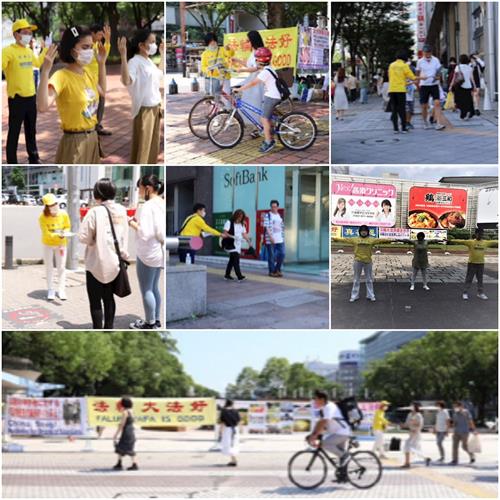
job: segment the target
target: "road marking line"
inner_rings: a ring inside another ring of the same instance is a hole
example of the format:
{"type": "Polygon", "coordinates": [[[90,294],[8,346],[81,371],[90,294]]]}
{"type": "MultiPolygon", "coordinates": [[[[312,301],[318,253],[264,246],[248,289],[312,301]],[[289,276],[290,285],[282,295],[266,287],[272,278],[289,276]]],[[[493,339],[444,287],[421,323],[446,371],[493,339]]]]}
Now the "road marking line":
{"type": "MultiPolygon", "coordinates": [[[[245,274],[249,281],[254,281],[262,283],[267,283],[274,282],[279,285],[295,288],[308,289],[318,291],[327,294],[329,293],[329,283],[306,282],[295,279],[285,278],[273,278],[257,274],[249,273],[245,274]]],[[[207,268],[207,273],[215,275],[224,276],[224,270],[213,268],[207,268]]]]}

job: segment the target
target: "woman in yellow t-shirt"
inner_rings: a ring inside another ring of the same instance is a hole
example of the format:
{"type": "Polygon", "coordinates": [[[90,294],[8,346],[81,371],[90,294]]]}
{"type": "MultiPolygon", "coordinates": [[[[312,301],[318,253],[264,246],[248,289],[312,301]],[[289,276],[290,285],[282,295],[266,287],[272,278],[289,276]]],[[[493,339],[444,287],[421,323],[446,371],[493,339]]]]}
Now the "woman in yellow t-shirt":
{"type": "Polygon", "coordinates": [[[60,300],[66,300],[65,286],[67,249],[67,239],[63,234],[71,229],[71,225],[69,217],[66,211],[60,209],[56,198],[54,194],[48,192],[42,199],[45,208],[39,218],[39,223],[41,229],[48,290],[47,300],[54,300],[56,297],[56,292],[53,286],[53,265],[54,257],[58,274],[58,290],[57,294],[60,300]]]}
{"type": "Polygon", "coordinates": [[[106,73],[105,64],[107,56],[105,47],[99,41],[97,59],[99,69],[98,74],[98,81],[88,67],[94,57],[93,42],[90,31],[77,26],[66,29],[61,40],[59,50],[59,56],[62,62],[66,63],[66,67],[55,72],[49,79],[49,75],[57,54],[57,45],[52,45],[47,52],[41,71],[40,83],[37,98],[37,107],[40,112],[46,112],[55,100],[63,132],[54,161],[58,164],[91,164],[100,163],[98,136],[96,131],[99,96],[104,96],[106,91],[106,73]]]}

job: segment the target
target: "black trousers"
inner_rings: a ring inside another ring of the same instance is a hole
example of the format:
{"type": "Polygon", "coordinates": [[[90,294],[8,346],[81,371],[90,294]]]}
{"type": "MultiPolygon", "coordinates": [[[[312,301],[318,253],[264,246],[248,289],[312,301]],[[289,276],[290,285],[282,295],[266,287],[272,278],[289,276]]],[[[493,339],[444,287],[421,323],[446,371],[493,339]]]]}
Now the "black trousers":
{"type": "Polygon", "coordinates": [[[113,291],[113,282],[104,284],[99,281],[88,271],[86,273],[86,285],[90,306],[90,310],[94,329],[113,329],[116,307],[113,291]],[[104,312],[104,325],[103,322],[103,310],[104,312]]]}
{"type": "Polygon", "coordinates": [[[36,121],[37,115],[36,100],[36,96],[26,97],[22,97],[16,94],[14,98],[8,98],[9,117],[8,122],[8,130],[6,150],[8,164],[17,164],[17,151],[20,132],[22,124],[24,124],[24,131],[27,151],[30,163],[39,159],[36,141],[36,121]]]}
{"type": "Polygon", "coordinates": [[[233,268],[238,279],[242,279],[242,276],[240,268],[240,254],[237,252],[230,252],[229,255],[229,260],[226,268],[225,277],[229,277],[233,268]]]}
{"type": "Polygon", "coordinates": [[[402,130],[406,130],[406,115],[405,117],[406,109],[406,93],[402,92],[390,92],[389,94],[390,98],[391,110],[392,111],[391,118],[393,125],[395,131],[399,130],[398,123],[398,115],[401,123],[402,130]]]}

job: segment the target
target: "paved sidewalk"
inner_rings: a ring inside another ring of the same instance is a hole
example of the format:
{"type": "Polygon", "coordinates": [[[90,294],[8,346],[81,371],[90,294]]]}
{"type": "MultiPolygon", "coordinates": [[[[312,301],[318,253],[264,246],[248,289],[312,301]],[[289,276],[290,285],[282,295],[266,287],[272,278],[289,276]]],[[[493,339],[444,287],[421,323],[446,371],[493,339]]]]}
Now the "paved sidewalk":
{"type": "MultiPolygon", "coordinates": [[[[127,90],[120,82],[120,65],[107,65],[107,85],[106,102],[103,123],[104,128],[112,132],[112,136],[101,136],[102,148],[107,156],[100,162],[106,164],[128,164],[130,160],[130,154],[132,130],[132,121],[130,113],[131,100],[127,90]]],[[[42,164],[54,164],[58,144],[62,134],[55,104],[50,111],[45,113],[38,113],[37,122],[37,144],[42,164]]],[[[5,80],[2,84],[3,107],[2,112],[2,130],[3,164],[6,160],[5,148],[8,129],[8,105],[5,80]]],[[[18,162],[26,164],[28,160],[25,146],[24,131],[21,129],[18,151],[18,162]]],[[[161,145],[160,154],[158,160],[159,164],[163,163],[163,122],[162,122],[161,145]]]]}
{"type": "MultiPolygon", "coordinates": [[[[173,329],[274,329],[329,329],[329,285],[328,278],[295,273],[287,273],[284,267],[285,278],[272,278],[267,275],[267,269],[264,271],[241,269],[247,280],[241,283],[223,281],[225,267],[209,264],[207,271],[207,315],[190,319],[172,322],[166,326],[173,329]]],[[[175,256],[171,262],[176,263],[175,256]]]]}
{"type": "MultiPolygon", "coordinates": [[[[86,290],[85,273],[83,269],[73,272],[68,270],[67,279],[67,292],[68,300],[63,302],[58,299],[49,302],[46,298],[47,292],[46,288],[45,267],[41,265],[27,265],[19,267],[15,270],[4,270],[2,275],[4,292],[2,307],[3,330],[15,329],[13,330],[61,329],[84,330],[92,329],[88,299],[86,290]]],[[[116,315],[114,329],[118,330],[129,329],[129,324],[138,319],[144,319],[144,310],[136,273],[136,265],[132,264],[129,269],[129,276],[132,292],[130,296],[123,298],[115,297],[116,305],[116,315]]],[[[162,273],[161,284],[161,291],[163,296],[164,292],[162,273]]]]}
{"type": "Polygon", "coordinates": [[[469,301],[462,300],[463,286],[467,264],[467,255],[430,255],[430,266],[428,270],[430,291],[423,290],[421,274],[418,274],[414,292],[409,290],[412,256],[396,254],[374,254],[373,262],[376,302],[371,302],[365,299],[364,276],[361,284],[360,299],[354,303],[349,302],[352,285],[352,254],[338,254],[333,251],[332,259],[331,325],[333,329],[439,329],[498,329],[498,255],[488,255],[486,259],[484,282],[486,294],[490,300],[482,300],[476,297],[477,283],[472,284],[469,301]]]}
{"type": "MultiPolygon", "coordinates": [[[[245,127],[245,135],[242,141],[236,147],[229,149],[221,149],[214,145],[209,139],[203,140],[194,136],[189,129],[188,118],[190,110],[195,103],[205,95],[203,91],[192,93],[186,83],[184,78],[179,82],[179,94],[167,96],[166,113],[167,130],[166,135],[166,140],[168,155],[166,161],[168,165],[207,165],[230,164],[270,164],[283,165],[306,164],[329,164],[328,146],[329,142],[329,110],[328,103],[319,102],[303,103],[294,102],[294,110],[308,113],[315,119],[318,129],[318,136],[315,143],[308,150],[297,152],[284,148],[278,140],[277,145],[270,153],[263,154],[258,151],[263,138],[252,139],[249,134],[250,127],[245,127]]],[[[172,76],[167,74],[167,84],[171,82],[172,76]]],[[[200,79],[200,89],[204,84],[200,79]]]]}
{"type": "Polygon", "coordinates": [[[332,161],[336,164],[498,164],[498,129],[497,110],[485,112],[479,117],[474,117],[469,121],[461,121],[457,112],[445,111],[445,116],[448,121],[447,128],[441,131],[423,129],[423,123],[417,97],[415,113],[412,122],[415,128],[407,134],[394,135],[390,114],[383,111],[381,98],[377,96],[369,96],[369,104],[363,105],[358,102],[350,105],[344,121],[337,121],[332,112],[332,161]]]}
{"type": "MultiPolygon", "coordinates": [[[[130,498],[134,497],[151,498],[248,498],[252,497],[333,498],[496,498],[498,481],[497,436],[489,433],[481,436],[483,451],[473,466],[463,463],[456,467],[434,464],[427,468],[418,460],[410,470],[401,470],[402,452],[388,452],[389,459],[383,461],[383,474],[380,482],[370,490],[359,490],[348,484],[339,485],[331,482],[333,472],[322,486],[312,491],[300,490],[292,485],[287,476],[287,464],[292,454],[304,448],[304,435],[298,434],[288,436],[243,434],[238,468],[224,467],[228,459],[215,451],[213,438],[215,433],[208,431],[194,431],[175,433],[139,431],[137,445],[139,472],[117,472],[110,470],[116,459],[112,451],[111,436],[115,429],[106,429],[103,439],[92,441],[91,447],[95,451],[82,452],[85,447],[82,440],[70,442],[63,438],[43,439],[16,438],[12,441],[25,446],[25,453],[8,453],[3,455],[3,498],[130,498]]],[[[436,458],[437,452],[434,435],[425,433],[423,437],[423,449],[430,456],[436,458]]],[[[373,440],[361,440],[361,449],[371,449],[373,440]]],[[[449,452],[450,438],[445,441],[445,449],[449,452]]],[[[392,436],[386,433],[386,441],[392,436]]],[[[404,439],[407,435],[397,434],[404,439]]]]}

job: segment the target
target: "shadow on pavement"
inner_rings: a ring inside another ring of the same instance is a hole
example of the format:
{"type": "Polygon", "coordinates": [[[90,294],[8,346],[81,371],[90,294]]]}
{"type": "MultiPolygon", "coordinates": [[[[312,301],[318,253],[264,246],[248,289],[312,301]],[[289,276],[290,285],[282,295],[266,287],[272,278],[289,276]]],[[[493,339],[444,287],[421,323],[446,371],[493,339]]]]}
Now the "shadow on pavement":
{"type": "Polygon", "coordinates": [[[59,306],[63,306],[63,302],[59,300],[61,299],[51,300],[52,301],[47,300],[47,292],[46,288],[41,290],[34,290],[28,293],[27,296],[34,299],[39,300],[47,304],[48,304],[59,306]]]}
{"type": "MultiPolygon", "coordinates": [[[[139,319],[142,319],[138,316],[129,314],[129,315],[116,316],[113,330],[130,330],[130,323],[134,322],[139,319]]],[[[64,329],[77,330],[92,330],[93,328],[91,322],[82,324],[78,324],[63,320],[56,323],[59,326],[64,329]]]]}

